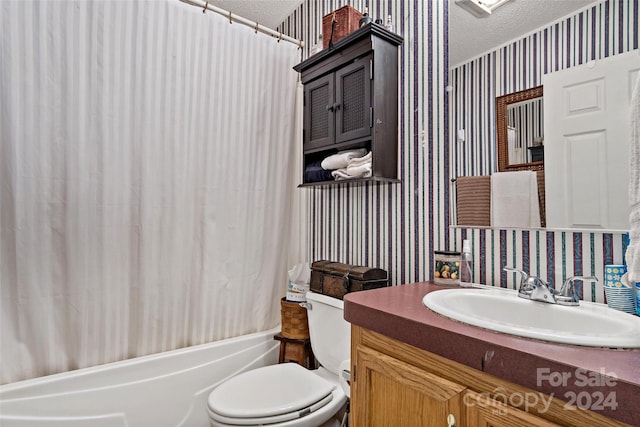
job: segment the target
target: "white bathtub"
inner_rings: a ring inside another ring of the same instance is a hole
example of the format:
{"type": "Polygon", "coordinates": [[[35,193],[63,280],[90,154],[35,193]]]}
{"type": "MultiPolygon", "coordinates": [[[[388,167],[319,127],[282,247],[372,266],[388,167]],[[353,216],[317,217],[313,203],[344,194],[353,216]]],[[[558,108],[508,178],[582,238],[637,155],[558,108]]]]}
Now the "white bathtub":
{"type": "Polygon", "coordinates": [[[279,342],[272,339],[274,335],[278,329],[191,347],[19,382],[0,386],[0,427],[111,427],[118,426],[137,427],[188,426],[207,427],[209,423],[205,405],[209,392],[221,381],[242,371],[277,363],[279,342]]]}

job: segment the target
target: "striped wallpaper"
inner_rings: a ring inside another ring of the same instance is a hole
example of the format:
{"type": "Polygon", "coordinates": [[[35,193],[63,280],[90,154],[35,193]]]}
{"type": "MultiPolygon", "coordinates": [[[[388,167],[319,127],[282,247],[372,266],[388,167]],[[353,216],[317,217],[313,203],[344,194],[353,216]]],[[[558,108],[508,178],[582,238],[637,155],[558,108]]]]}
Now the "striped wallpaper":
{"type": "MultiPolygon", "coordinates": [[[[549,230],[537,229],[533,230],[476,228],[460,228],[456,227],[451,229],[452,242],[461,242],[464,238],[470,240],[474,253],[473,276],[474,282],[488,284],[515,289],[518,280],[515,274],[502,271],[502,266],[513,266],[549,281],[552,286],[559,288],[566,278],[577,275],[595,276],[602,281],[604,277],[604,264],[621,264],[626,247],[626,233],[612,233],[565,230],[549,230]]],[[[584,284],[583,300],[604,302],[603,282],[584,284]]],[[[458,243],[455,250],[459,250],[462,246],[458,243]]]]}
{"type": "MultiPolygon", "coordinates": [[[[280,31],[306,41],[305,58],[321,32],[322,16],[346,4],[362,10],[367,2],[372,17],[382,19],[391,14],[395,31],[404,37],[400,58],[399,121],[399,173],[402,183],[308,188],[309,196],[308,256],[310,260],[327,259],[388,269],[393,285],[432,279],[433,250],[460,249],[462,236],[471,237],[475,254],[474,280],[511,287],[511,279],[500,272],[500,266],[506,263],[528,268],[556,284],[572,274],[585,273],[600,275],[604,262],[622,262],[624,234],[541,230],[450,229],[450,177],[489,174],[497,169],[494,101],[497,96],[540,85],[542,74],[638,48],[638,0],[612,0],[603,2],[454,68],[448,74],[448,2],[426,1],[306,0],[281,26],[280,31]],[[455,141],[456,129],[465,128],[467,141],[462,144],[455,141]],[[449,96],[443,89],[451,83],[453,90],[449,96]]],[[[598,285],[585,291],[585,298],[602,301],[602,287],[598,285]]]]}
{"type": "Polygon", "coordinates": [[[434,250],[446,248],[449,240],[449,174],[448,125],[447,120],[448,100],[444,91],[448,83],[447,28],[448,2],[439,1],[339,0],[306,0],[282,25],[280,31],[307,42],[305,57],[321,31],[322,16],[346,4],[361,10],[367,5],[372,18],[385,19],[391,14],[395,32],[405,37],[400,49],[399,72],[399,176],[403,182],[396,184],[371,184],[359,186],[349,185],[300,189],[309,192],[309,230],[308,253],[310,260],[326,259],[387,269],[393,285],[430,279],[434,250]]]}
{"type": "MultiPolygon", "coordinates": [[[[451,176],[487,175],[497,170],[495,119],[495,98],[513,92],[527,89],[540,85],[543,75],[598,59],[638,49],[638,0],[607,0],[579,11],[571,16],[540,29],[465,63],[451,68],[450,79],[453,91],[449,113],[450,130],[466,129],[465,143],[451,142],[451,176]]],[[[494,283],[503,286],[512,286],[514,278],[501,271],[501,266],[506,264],[529,270],[557,285],[570,276],[576,274],[593,274],[602,279],[604,263],[622,263],[626,240],[624,232],[613,233],[545,230],[501,230],[460,228],[451,230],[452,249],[459,249],[463,238],[472,239],[475,261],[474,280],[483,283],[494,283]]],[[[585,288],[584,300],[604,301],[604,291],[600,283],[585,288]]]]}

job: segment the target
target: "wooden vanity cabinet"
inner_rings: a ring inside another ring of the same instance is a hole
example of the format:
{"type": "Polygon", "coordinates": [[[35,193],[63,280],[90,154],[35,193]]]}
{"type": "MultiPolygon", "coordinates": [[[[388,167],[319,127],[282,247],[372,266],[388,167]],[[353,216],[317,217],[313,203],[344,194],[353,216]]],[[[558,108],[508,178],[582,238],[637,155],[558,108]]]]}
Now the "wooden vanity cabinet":
{"type": "Polygon", "coordinates": [[[352,425],[374,426],[443,426],[448,418],[460,419],[462,415],[462,398],[465,387],[420,369],[416,366],[369,348],[359,348],[355,358],[358,388],[357,399],[352,400],[352,425]]]}
{"type": "Polygon", "coordinates": [[[541,403],[524,409],[503,403],[505,396],[528,393],[536,393],[547,401],[551,398],[533,390],[502,380],[496,377],[352,324],[351,347],[351,426],[457,426],[482,427],[560,426],[628,426],[588,410],[569,410],[565,408],[566,403],[553,397],[547,409],[541,403]]]}
{"type": "MultiPolygon", "coordinates": [[[[356,148],[365,148],[372,153],[372,178],[358,180],[383,181],[397,181],[398,109],[398,47],[402,42],[402,37],[388,31],[381,26],[371,23],[357,30],[335,44],[333,50],[326,49],[302,62],[293,68],[301,74],[304,91],[303,147],[304,167],[339,151],[356,148]]],[[[305,182],[301,185],[317,185],[350,182],[355,180],[315,182],[305,182]]]]}

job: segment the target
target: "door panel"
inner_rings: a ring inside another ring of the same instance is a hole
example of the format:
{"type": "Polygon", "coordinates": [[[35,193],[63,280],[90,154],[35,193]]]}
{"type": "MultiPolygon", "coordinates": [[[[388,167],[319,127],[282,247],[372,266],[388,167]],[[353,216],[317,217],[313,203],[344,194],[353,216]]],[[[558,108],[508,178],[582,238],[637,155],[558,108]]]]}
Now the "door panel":
{"type": "Polygon", "coordinates": [[[334,96],[334,86],[333,75],[328,75],[305,85],[305,103],[304,126],[305,132],[303,145],[305,150],[325,146],[333,143],[334,131],[334,114],[333,110],[334,96]]]}
{"type": "Polygon", "coordinates": [[[466,425],[470,427],[518,427],[525,426],[548,427],[554,427],[558,426],[557,424],[547,421],[534,415],[506,405],[492,399],[469,390],[464,392],[464,402],[466,410],[466,425]]]}
{"type": "Polygon", "coordinates": [[[446,426],[450,413],[459,423],[463,415],[462,406],[462,392],[465,388],[460,385],[426,372],[412,365],[368,348],[359,348],[356,355],[357,382],[357,394],[353,396],[354,400],[352,406],[354,410],[353,426],[446,426]]]}
{"type": "Polygon", "coordinates": [[[371,101],[371,56],[367,56],[356,61],[352,64],[336,72],[336,143],[342,142],[371,135],[372,120],[371,101]]]}
{"type": "Polygon", "coordinates": [[[627,193],[629,174],[629,161],[630,121],[629,117],[630,97],[640,65],[637,52],[630,52],[544,76],[545,168],[546,209],[547,227],[558,228],[629,229],[629,210],[627,193]]]}

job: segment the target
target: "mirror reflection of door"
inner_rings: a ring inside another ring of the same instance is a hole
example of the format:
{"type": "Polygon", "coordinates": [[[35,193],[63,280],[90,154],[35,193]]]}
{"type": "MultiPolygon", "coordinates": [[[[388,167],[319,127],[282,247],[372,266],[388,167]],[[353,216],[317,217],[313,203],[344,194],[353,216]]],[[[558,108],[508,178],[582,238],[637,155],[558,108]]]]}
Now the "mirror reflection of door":
{"type": "Polygon", "coordinates": [[[629,112],[631,95],[640,70],[637,50],[544,76],[546,133],[545,148],[545,171],[547,182],[554,184],[546,186],[547,226],[559,228],[629,229],[629,211],[628,198],[630,122],[629,112]]]}

